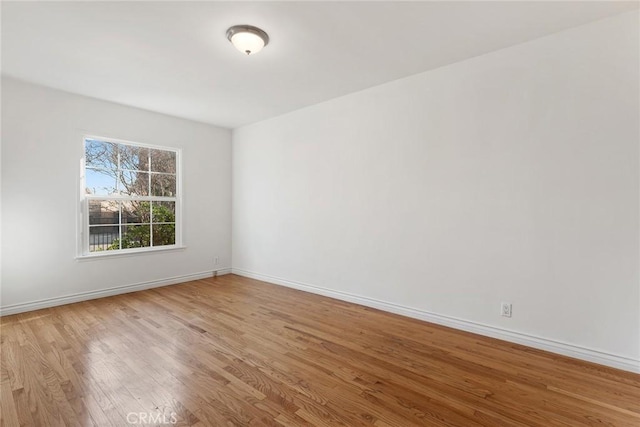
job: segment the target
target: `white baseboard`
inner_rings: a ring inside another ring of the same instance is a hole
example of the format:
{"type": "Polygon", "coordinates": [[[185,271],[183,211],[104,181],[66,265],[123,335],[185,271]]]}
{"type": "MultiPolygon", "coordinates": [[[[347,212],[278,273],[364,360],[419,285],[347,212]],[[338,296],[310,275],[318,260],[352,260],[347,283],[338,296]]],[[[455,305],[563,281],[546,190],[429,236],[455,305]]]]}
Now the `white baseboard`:
{"type": "Polygon", "coordinates": [[[232,268],[231,272],[238,275],[313,293],[386,311],[457,329],[527,346],[587,361],[636,373],[640,373],[640,360],[633,359],[566,343],[487,325],[466,320],[438,314],[348,293],[324,288],[240,269],[232,268]]]}
{"type": "Polygon", "coordinates": [[[10,305],[0,307],[0,316],[4,316],[67,304],[132,292],[179,283],[207,278],[217,275],[229,274],[231,271],[230,267],[223,269],[195,273],[139,283],[93,291],[79,293],[29,302],[10,305]]]}
{"type": "Polygon", "coordinates": [[[218,276],[230,274],[232,273],[232,269],[230,268],[222,268],[224,269],[220,269],[213,271],[213,276],[218,276]]]}

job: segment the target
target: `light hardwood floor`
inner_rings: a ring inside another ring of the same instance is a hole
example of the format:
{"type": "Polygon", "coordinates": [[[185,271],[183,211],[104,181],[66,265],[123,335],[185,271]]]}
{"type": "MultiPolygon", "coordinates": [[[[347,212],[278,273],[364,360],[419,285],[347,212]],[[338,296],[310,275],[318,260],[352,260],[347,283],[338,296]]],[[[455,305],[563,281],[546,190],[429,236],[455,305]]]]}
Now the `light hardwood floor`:
{"type": "Polygon", "coordinates": [[[8,426],[80,425],[117,426],[148,424],[215,426],[229,425],[344,426],[574,426],[587,425],[640,426],[640,376],[335,300],[232,275],[4,317],[1,321],[1,424],[8,426]]]}

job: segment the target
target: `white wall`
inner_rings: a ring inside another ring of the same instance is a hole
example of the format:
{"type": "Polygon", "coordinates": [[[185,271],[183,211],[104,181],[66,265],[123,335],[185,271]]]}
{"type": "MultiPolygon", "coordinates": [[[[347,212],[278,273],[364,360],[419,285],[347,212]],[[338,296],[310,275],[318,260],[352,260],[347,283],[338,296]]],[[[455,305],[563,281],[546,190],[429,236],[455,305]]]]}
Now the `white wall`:
{"type": "Polygon", "coordinates": [[[35,301],[194,274],[231,266],[231,131],[224,129],[57,91],[7,78],[2,78],[2,308],[35,301]],[[82,155],[82,137],[85,133],[183,149],[183,184],[184,250],[87,261],[76,261],[76,210],[79,187],[79,160],[82,155]],[[214,256],[219,256],[219,264],[214,266],[214,256]]]}
{"type": "Polygon", "coordinates": [[[633,369],[640,357],[639,188],[639,37],[636,11],[369,89],[233,131],[233,268],[236,272],[310,290],[455,324],[466,327],[533,344],[572,354],[633,369]],[[499,317],[500,301],[513,302],[513,318],[499,317]]]}

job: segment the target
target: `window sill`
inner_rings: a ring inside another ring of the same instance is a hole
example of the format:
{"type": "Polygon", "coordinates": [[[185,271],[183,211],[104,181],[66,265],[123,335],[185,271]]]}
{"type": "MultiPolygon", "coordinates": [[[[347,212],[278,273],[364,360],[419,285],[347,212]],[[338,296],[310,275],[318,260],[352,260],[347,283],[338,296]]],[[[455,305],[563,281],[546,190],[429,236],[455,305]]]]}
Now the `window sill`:
{"type": "Polygon", "coordinates": [[[172,246],[143,249],[134,249],[120,250],[116,252],[110,252],[106,251],[102,252],[76,256],[76,261],[88,261],[101,259],[127,257],[153,254],[163,252],[181,251],[187,248],[186,246],[172,246]]]}

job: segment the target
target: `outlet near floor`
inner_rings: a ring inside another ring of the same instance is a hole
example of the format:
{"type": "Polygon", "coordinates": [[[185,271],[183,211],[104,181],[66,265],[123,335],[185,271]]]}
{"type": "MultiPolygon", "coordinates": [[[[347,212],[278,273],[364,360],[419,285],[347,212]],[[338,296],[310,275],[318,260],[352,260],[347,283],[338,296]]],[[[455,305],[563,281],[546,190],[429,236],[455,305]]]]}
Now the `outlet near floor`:
{"type": "Polygon", "coordinates": [[[511,317],[512,315],[512,305],[511,303],[503,302],[501,304],[501,316],[507,317],[511,317]]]}

